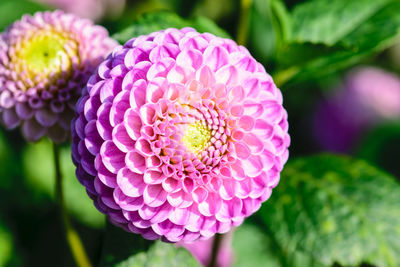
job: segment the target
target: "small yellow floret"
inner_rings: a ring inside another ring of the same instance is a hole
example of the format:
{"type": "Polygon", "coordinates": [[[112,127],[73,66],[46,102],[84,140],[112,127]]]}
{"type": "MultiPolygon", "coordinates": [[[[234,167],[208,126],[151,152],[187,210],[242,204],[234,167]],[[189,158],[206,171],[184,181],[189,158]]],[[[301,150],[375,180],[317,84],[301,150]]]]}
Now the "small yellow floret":
{"type": "Polygon", "coordinates": [[[200,123],[194,123],[189,125],[188,125],[184,133],[182,140],[188,150],[194,153],[196,153],[200,151],[205,148],[209,141],[211,137],[211,133],[210,132],[205,126],[200,123]]]}

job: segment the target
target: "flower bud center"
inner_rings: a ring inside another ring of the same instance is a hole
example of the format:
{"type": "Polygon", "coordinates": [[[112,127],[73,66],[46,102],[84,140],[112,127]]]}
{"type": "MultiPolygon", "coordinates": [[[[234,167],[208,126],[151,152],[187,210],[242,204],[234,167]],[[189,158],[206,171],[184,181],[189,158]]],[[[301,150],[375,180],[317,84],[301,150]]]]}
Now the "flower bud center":
{"type": "Polygon", "coordinates": [[[211,134],[209,130],[203,124],[199,123],[194,123],[189,125],[188,125],[184,132],[184,137],[183,135],[182,141],[188,150],[194,153],[196,153],[200,151],[205,148],[209,141],[211,137],[211,134]]]}
{"type": "Polygon", "coordinates": [[[21,71],[26,71],[30,78],[34,78],[38,76],[43,77],[48,77],[52,75],[56,76],[62,72],[70,69],[72,64],[71,60],[72,56],[76,56],[77,52],[76,45],[70,38],[66,37],[59,33],[49,30],[44,30],[34,34],[31,38],[21,43],[20,48],[16,50],[17,64],[17,69],[21,71]]]}

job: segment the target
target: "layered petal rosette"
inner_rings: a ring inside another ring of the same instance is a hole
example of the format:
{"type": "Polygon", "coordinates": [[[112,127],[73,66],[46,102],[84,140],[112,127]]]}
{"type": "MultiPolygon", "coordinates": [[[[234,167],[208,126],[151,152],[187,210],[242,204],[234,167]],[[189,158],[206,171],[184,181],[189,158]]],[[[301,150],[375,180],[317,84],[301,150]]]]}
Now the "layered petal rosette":
{"type": "Polygon", "coordinates": [[[162,239],[169,242],[186,241],[209,238],[216,233],[223,233],[242,223],[243,219],[255,212],[270,195],[272,188],[277,185],[282,168],[288,157],[289,136],[287,114],[282,105],[282,95],[262,66],[254,60],[245,48],[228,39],[223,39],[208,33],[201,34],[190,28],[178,29],[169,29],[132,39],[122,47],[118,47],[99,67],[97,73],[91,77],[77,105],[77,116],[73,122],[73,160],[77,167],[77,176],[100,211],[108,215],[111,222],[129,231],[141,234],[148,239],[162,239]]]}
{"type": "Polygon", "coordinates": [[[64,141],[68,136],[76,102],[89,78],[97,66],[117,44],[114,40],[110,39],[105,28],[94,25],[90,20],[78,18],[77,16],[59,11],[52,12],[38,12],[32,16],[26,15],[20,20],[11,25],[4,33],[0,34],[0,110],[1,120],[6,127],[11,129],[21,125],[23,134],[28,141],[35,141],[46,135],[56,142],[64,141]]]}

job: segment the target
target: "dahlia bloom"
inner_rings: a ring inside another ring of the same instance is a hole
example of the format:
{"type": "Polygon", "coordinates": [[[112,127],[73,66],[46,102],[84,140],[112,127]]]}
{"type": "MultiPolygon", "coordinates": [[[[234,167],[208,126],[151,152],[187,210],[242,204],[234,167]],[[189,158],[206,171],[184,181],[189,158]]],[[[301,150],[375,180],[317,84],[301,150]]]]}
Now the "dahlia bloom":
{"type": "Polygon", "coordinates": [[[0,35],[0,110],[1,120],[6,127],[11,129],[21,125],[23,134],[28,141],[36,141],[45,135],[56,142],[64,141],[68,135],[76,102],[89,78],[97,66],[118,43],[108,37],[107,31],[102,27],[93,25],[91,21],[79,18],[71,14],[66,14],[60,11],[54,12],[38,12],[32,16],[28,15],[23,16],[21,20],[14,23],[4,32],[0,35]]]}
{"type": "Polygon", "coordinates": [[[348,152],[363,132],[372,126],[377,124],[383,121],[400,119],[400,78],[397,76],[384,70],[372,67],[364,67],[356,69],[349,73],[342,87],[336,91],[338,93],[319,104],[313,119],[313,131],[316,138],[323,148],[330,150],[341,152],[348,152]]]}
{"type": "Polygon", "coordinates": [[[289,142],[287,114],[282,105],[282,95],[262,66],[254,60],[245,48],[237,45],[232,40],[220,38],[208,33],[201,34],[190,28],[170,29],[131,39],[122,47],[118,47],[99,67],[97,73],[91,77],[76,107],[77,115],[72,124],[73,132],[72,156],[77,169],[76,174],[99,210],[107,215],[111,222],[148,239],[161,239],[171,242],[206,239],[217,233],[225,233],[242,222],[244,218],[255,212],[270,195],[272,188],[277,185],[283,166],[287,159],[289,142]]]}

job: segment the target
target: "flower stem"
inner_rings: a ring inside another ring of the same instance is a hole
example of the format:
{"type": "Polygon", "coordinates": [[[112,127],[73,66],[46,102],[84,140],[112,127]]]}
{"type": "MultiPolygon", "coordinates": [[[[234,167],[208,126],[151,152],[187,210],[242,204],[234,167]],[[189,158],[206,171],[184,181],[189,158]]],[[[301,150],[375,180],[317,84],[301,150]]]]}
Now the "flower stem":
{"type": "Polygon", "coordinates": [[[66,237],[68,243],[72,254],[76,263],[80,267],[90,267],[92,266],[88,257],[86,253],[83,245],[78,234],[72,225],[68,216],[65,205],[62,186],[62,176],[60,162],[60,149],[58,145],[53,143],[54,164],[55,168],[55,191],[56,199],[60,209],[61,213],[62,220],[64,225],[66,237]]]}
{"type": "Polygon", "coordinates": [[[249,28],[250,18],[250,10],[252,2],[252,0],[240,0],[240,10],[239,21],[237,31],[237,43],[241,45],[245,46],[247,42],[249,28]]]}
{"type": "Polygon", "coordinates": [[[300,72],[301,69],[300,68],[296,66],[291,66],[293,67],[276,72],[272,75],[275,83],[278,88],[282,87],[285,84],[289,81],[296,75],[300,72]]]}
{"type": "Polygon", "coordinates": [[[219,249],[221,244],[222,238],[223,237],[222,234],[219,234],[217,233],[214,238],[214,239],[211,256],[210,262],[208,265],[208,267],[217,267],[218,265],[218,261],[217,261],[219,249]]]}

